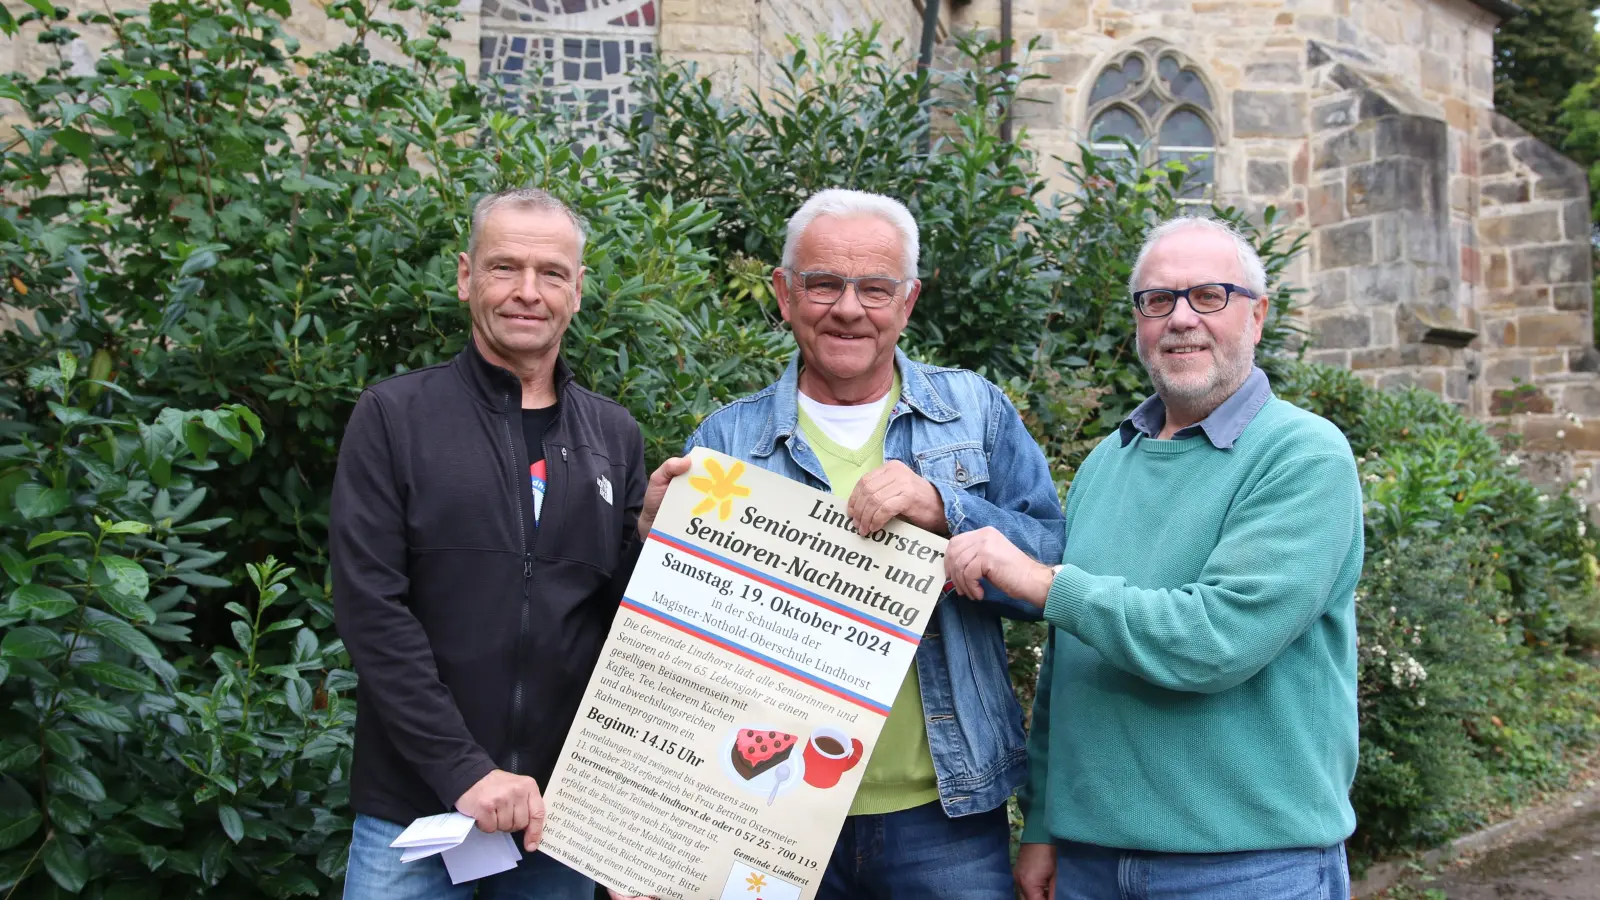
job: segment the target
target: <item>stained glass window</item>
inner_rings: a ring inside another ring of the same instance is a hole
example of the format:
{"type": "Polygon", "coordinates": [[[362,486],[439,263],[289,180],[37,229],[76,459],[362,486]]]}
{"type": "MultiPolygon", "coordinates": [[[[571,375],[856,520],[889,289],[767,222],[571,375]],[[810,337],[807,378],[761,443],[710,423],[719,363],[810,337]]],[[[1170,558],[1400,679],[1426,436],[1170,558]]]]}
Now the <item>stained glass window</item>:
{"type": "Polygon", "coordinates": [[[543,92],[573,115],[580,123],[593,125],[624,120],[637,102],[631,79],[639,64],[656,55],[660,0],[481,0],[481,77],[501,82],[514,109],[529,92],[543,92]],[[543,72],[543,79],[535,84],[528,76],[532,72],[543,72]]]}
{"type": "Polygon", "coordinates": [[[1185,202],[1206,202],[1215,177],[1214,159],[1218,144],[1213,97],[1200,70],[1174,50],[1156,41],[1146,41],[1114,58],[1096,77],[1089,99],[1089,140],[1096,153],[1107,158],[1134,160],[1125,140],[1136,146],[1140,163],[1147,165],[1180,160],[1191,172],[1181,198],[1185,202]]]}

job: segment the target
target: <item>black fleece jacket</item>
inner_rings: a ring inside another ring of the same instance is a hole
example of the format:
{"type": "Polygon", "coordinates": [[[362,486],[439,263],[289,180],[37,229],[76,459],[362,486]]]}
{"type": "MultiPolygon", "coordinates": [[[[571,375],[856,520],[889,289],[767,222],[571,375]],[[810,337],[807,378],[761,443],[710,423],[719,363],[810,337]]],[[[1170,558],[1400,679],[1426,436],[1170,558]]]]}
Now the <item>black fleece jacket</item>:
{"type": "Polygon", "coordinates": [[[454,360],[376,383],[361,396],[344,434],[332,498],[330,547],[337,626],[359,675],[351,803],[357,812],[399,823],[448,810],[477,781],[495,768],[532,776],[545,787],[639,552],[636,528],[647,480],[640,429],[624,407],[577,385],[563,361],[555,369],[560,411],[543,438],[548,485],[538,528],[530,533],[525,512],[532,500],[516,376],[486,361],[471,342],[454,360]]]}

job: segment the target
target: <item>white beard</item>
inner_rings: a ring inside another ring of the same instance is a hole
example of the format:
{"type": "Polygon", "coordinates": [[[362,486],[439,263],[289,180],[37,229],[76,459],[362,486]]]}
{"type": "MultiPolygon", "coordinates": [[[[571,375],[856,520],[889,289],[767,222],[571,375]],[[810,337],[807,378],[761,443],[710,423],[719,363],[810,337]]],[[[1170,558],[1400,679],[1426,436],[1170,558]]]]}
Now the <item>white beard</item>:
{"type": "MultiPolygon", "coordinates": [[[[1215,339],[1210,346],[1213,363],[1206,377],[1171,379],[1159,364],[1159,354],[1154,360],[1141,339],[1136,333],[1136,348],[1158,394],[1167,407],[1208,414],[1234,393],[1248,376],[1254,363],[1255,343],[1248,323],[1231,346],[1215,339]]],[[[1162,341],[1174,345],[1182,345],[1183,339],[1163,336],[1162,341]]]]}

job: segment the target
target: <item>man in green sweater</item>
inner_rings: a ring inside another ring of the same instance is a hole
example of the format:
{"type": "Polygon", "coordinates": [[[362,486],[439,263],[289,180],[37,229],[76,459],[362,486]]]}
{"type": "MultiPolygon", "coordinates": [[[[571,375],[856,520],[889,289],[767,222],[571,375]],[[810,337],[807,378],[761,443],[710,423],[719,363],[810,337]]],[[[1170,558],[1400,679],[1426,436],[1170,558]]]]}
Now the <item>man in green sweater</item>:
{"type": "Polygon", "coordinates": [[[1050,627],[1029,739],[1030,779],[1021,796],[1026,823],[1015,876],[1026,900],[1329,900],[1349,897],[1343,842],[1355,828],[1348,794],[1357,762],[1355,589],[1363,561],[1362,499],[1355,462],[1345,438],[1331,423],[1273,396],[1264,373],[1252,363],[1268,308],[1264,269],[1255,251],[1236,231],[1214,220],[1186,216],[1160,225],[1148,237],[1131,275],[1139,352],[1157,390],[1081,465],[1067,498],[1064,553],[1060,566],[1043,565],[988,528],[953,537],[947,567],[957,590],[971,598],[993,590],[1040,606],[1050,627]]]}

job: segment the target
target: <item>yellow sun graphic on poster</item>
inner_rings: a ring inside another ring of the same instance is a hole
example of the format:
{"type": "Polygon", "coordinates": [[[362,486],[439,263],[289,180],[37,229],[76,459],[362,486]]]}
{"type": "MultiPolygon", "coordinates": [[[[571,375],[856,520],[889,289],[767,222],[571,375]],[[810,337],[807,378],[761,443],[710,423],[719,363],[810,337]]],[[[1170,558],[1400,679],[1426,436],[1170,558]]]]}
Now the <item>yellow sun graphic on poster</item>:
{"type": "Polygon", "coordinates": [[[717,460],[708,458],[704,461],[709,476],[693,476],[688,480],[692,488],[706,495],[692,510],[691,515],[701,515],[713,509],[717,509],[720,520],[725,521],[732,515],[733,499],[750,496],[750,489],[737,483],[745,470],[744,462],[735,462],[726,472],[717,460]]]}
{"type": "Polygon", "coordinates": [[[746,880],[748,885],[747,890],[752,891],[758,891],[765,886],[765,876],[758,873],[752,873],[746,880]]]}

